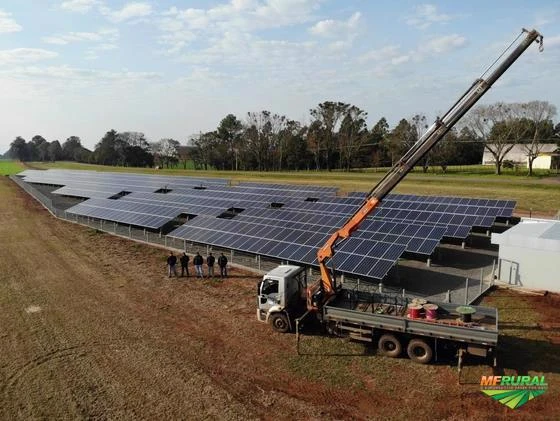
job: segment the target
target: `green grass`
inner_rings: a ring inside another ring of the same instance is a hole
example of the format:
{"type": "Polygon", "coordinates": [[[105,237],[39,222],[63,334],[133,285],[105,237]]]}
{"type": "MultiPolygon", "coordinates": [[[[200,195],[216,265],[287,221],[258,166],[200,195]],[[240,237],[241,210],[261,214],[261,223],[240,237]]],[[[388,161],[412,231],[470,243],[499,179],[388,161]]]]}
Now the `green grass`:
{"type": "Polygon", "coordinates": [[[25,169],[23,165],[19,162],[18,161],[6,160],[0,160],[0,174],[1,176],[17,174],[19,172],[25,169]]]}
{"type": "MultiPolygon", "coordinates": [[[[430,172],[425,174],[418,170],[410,174],[396,187],[395,192],[406,194],[457,196],[517,200],[517,211],[552,216],[556,214],[560,207],[560,183],[557,176],[547,177],[529,177],[506,173],[498,176],[487,171],[488,167],[473,166],[471,167],[461,167],[463,172],[450,171],[446,174],[430,172]]],[[[229,179],[234,184],[241,181],[251,181],[277,183],[309,184],[338,187],[341,193],[352,191],[369,191],[386,172],[373,169],[349,172],[305,171],[279,172],[219,171],[214,170],[204,171],[199,170],[138,168],[105,166],[67,162],[56,163],[34,163],[33,166],[39,168],[53,168],[84,169],[100,171],[129,172],[162,175],[181,175],[203,177],[217,177],[229,179]]]]}

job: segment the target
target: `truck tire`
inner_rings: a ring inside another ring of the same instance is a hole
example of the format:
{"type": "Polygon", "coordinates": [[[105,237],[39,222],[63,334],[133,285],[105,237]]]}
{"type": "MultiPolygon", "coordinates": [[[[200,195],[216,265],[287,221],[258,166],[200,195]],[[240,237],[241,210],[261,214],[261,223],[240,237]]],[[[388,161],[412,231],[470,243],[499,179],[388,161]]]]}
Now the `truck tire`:
{"type": "Polygon", "coordinates": [[[431,346],[425,341],[421,339],[412,339],[409,343],[407,347],[407,353],[410,359],[416,362],[421,364],[425,364],[429,363],[432,359],[433,355],[433,351],[431,346]]]}
{"type": "Polygon", "coordinates": [[[381,355],[393,358],[399,357],[402,352],[402,346],[400,342],[396,336],[391,334],[384,334],[379,338],[378,345],[378,351],[381,355]]]}
{"type": "Polygon", "coordinates": [[[285,333],[289,332],[290,328],[290,325],[287,316],[283,313],[276,313],[270,316],[270,322],[274,330],[280,333],[285,333]]]}

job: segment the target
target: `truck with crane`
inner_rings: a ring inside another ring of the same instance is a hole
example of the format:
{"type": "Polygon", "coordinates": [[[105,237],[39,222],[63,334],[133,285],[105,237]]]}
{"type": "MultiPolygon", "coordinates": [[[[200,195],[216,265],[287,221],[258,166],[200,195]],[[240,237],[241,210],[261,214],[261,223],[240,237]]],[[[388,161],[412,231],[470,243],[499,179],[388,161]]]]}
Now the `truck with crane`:
{"type": "Polygon", "coordinates": [[[284,333],[295,330],[299,340],[300,325],[311,317],[320,323],[327,332],[377,344],[378,353],[390,357],[399,357],[406,348],[407,356],[415,362],[426,364],[434,360],[442,351],[449,350],[457,352],[460,367],[464,355],[468,354],[491,358],[496,364],[496,348],[498,344],[498,314],[496,309],[482,306],[458,306],[450,303],[430,302],[420,299],[410,299],[400,295],[346,288],[342,285],[337,285],[335,274],[327,265],[336,253],[337,246],[350,237],[406,175],[451,129],[478,101],[534,41],[542,52],[543,37],[537,30],[523,30],[518,38],[525,35],[518,44],[487,77],[479,77],[441,118],[437,118],[435,122],[401,158],[367,195],[363,203],[340,229],[335,231],[317,253],[321,279],[308,285],[306,268],[293,265],[282,265],[267,273],[258,284],[257,320],[270,323],[274,330],[284,333]]]}

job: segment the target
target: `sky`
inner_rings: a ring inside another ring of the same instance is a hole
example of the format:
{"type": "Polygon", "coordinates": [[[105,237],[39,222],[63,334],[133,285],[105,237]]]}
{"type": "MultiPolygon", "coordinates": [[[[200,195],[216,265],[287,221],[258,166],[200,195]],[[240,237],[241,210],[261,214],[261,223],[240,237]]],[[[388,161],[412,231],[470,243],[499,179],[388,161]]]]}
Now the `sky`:
{"type": "Polygon", "coordinates": [[[369,128],[384,116],[392,127],[400,120],[422,112],[431,120],[443,113],[525,28],[535,28],[544,35],[544,53],[534,47],[524,54],[480,102],[544,100],[560,107],[560,1],[453,1],[428,3],[411,1],[376,2],[365,0],[249,0],[193,1],[165,0],[142,1],[76,0],[0,0],[0,153],[5,152],[17,135],[29,140],[38,133],[50,141],[76,135],[91,150],[108,130],[144,132],[150,141],[171,137],[185,143],[192,134],[215,129],[222,118],[231,112],[244,121],[247,112],[268,110],[309,124],[309,109],[326,100],[349,102],[367,111],[369,128]]]}

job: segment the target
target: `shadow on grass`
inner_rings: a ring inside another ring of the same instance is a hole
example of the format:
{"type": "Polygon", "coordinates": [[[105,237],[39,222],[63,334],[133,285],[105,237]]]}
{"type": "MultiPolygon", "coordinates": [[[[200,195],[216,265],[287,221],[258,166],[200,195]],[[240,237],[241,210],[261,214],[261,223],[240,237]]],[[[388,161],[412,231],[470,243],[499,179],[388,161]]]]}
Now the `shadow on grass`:
{"type": "Polygon", "coordinates": [[[500,340],[498,362],[498,373],[502,374],[507,370],[512,370],[518,375],[528,375],[529,371],[560,374],[560,345],[554,344],[546,340],[537,340],[508,335],[501,335],[500,340]]]}

